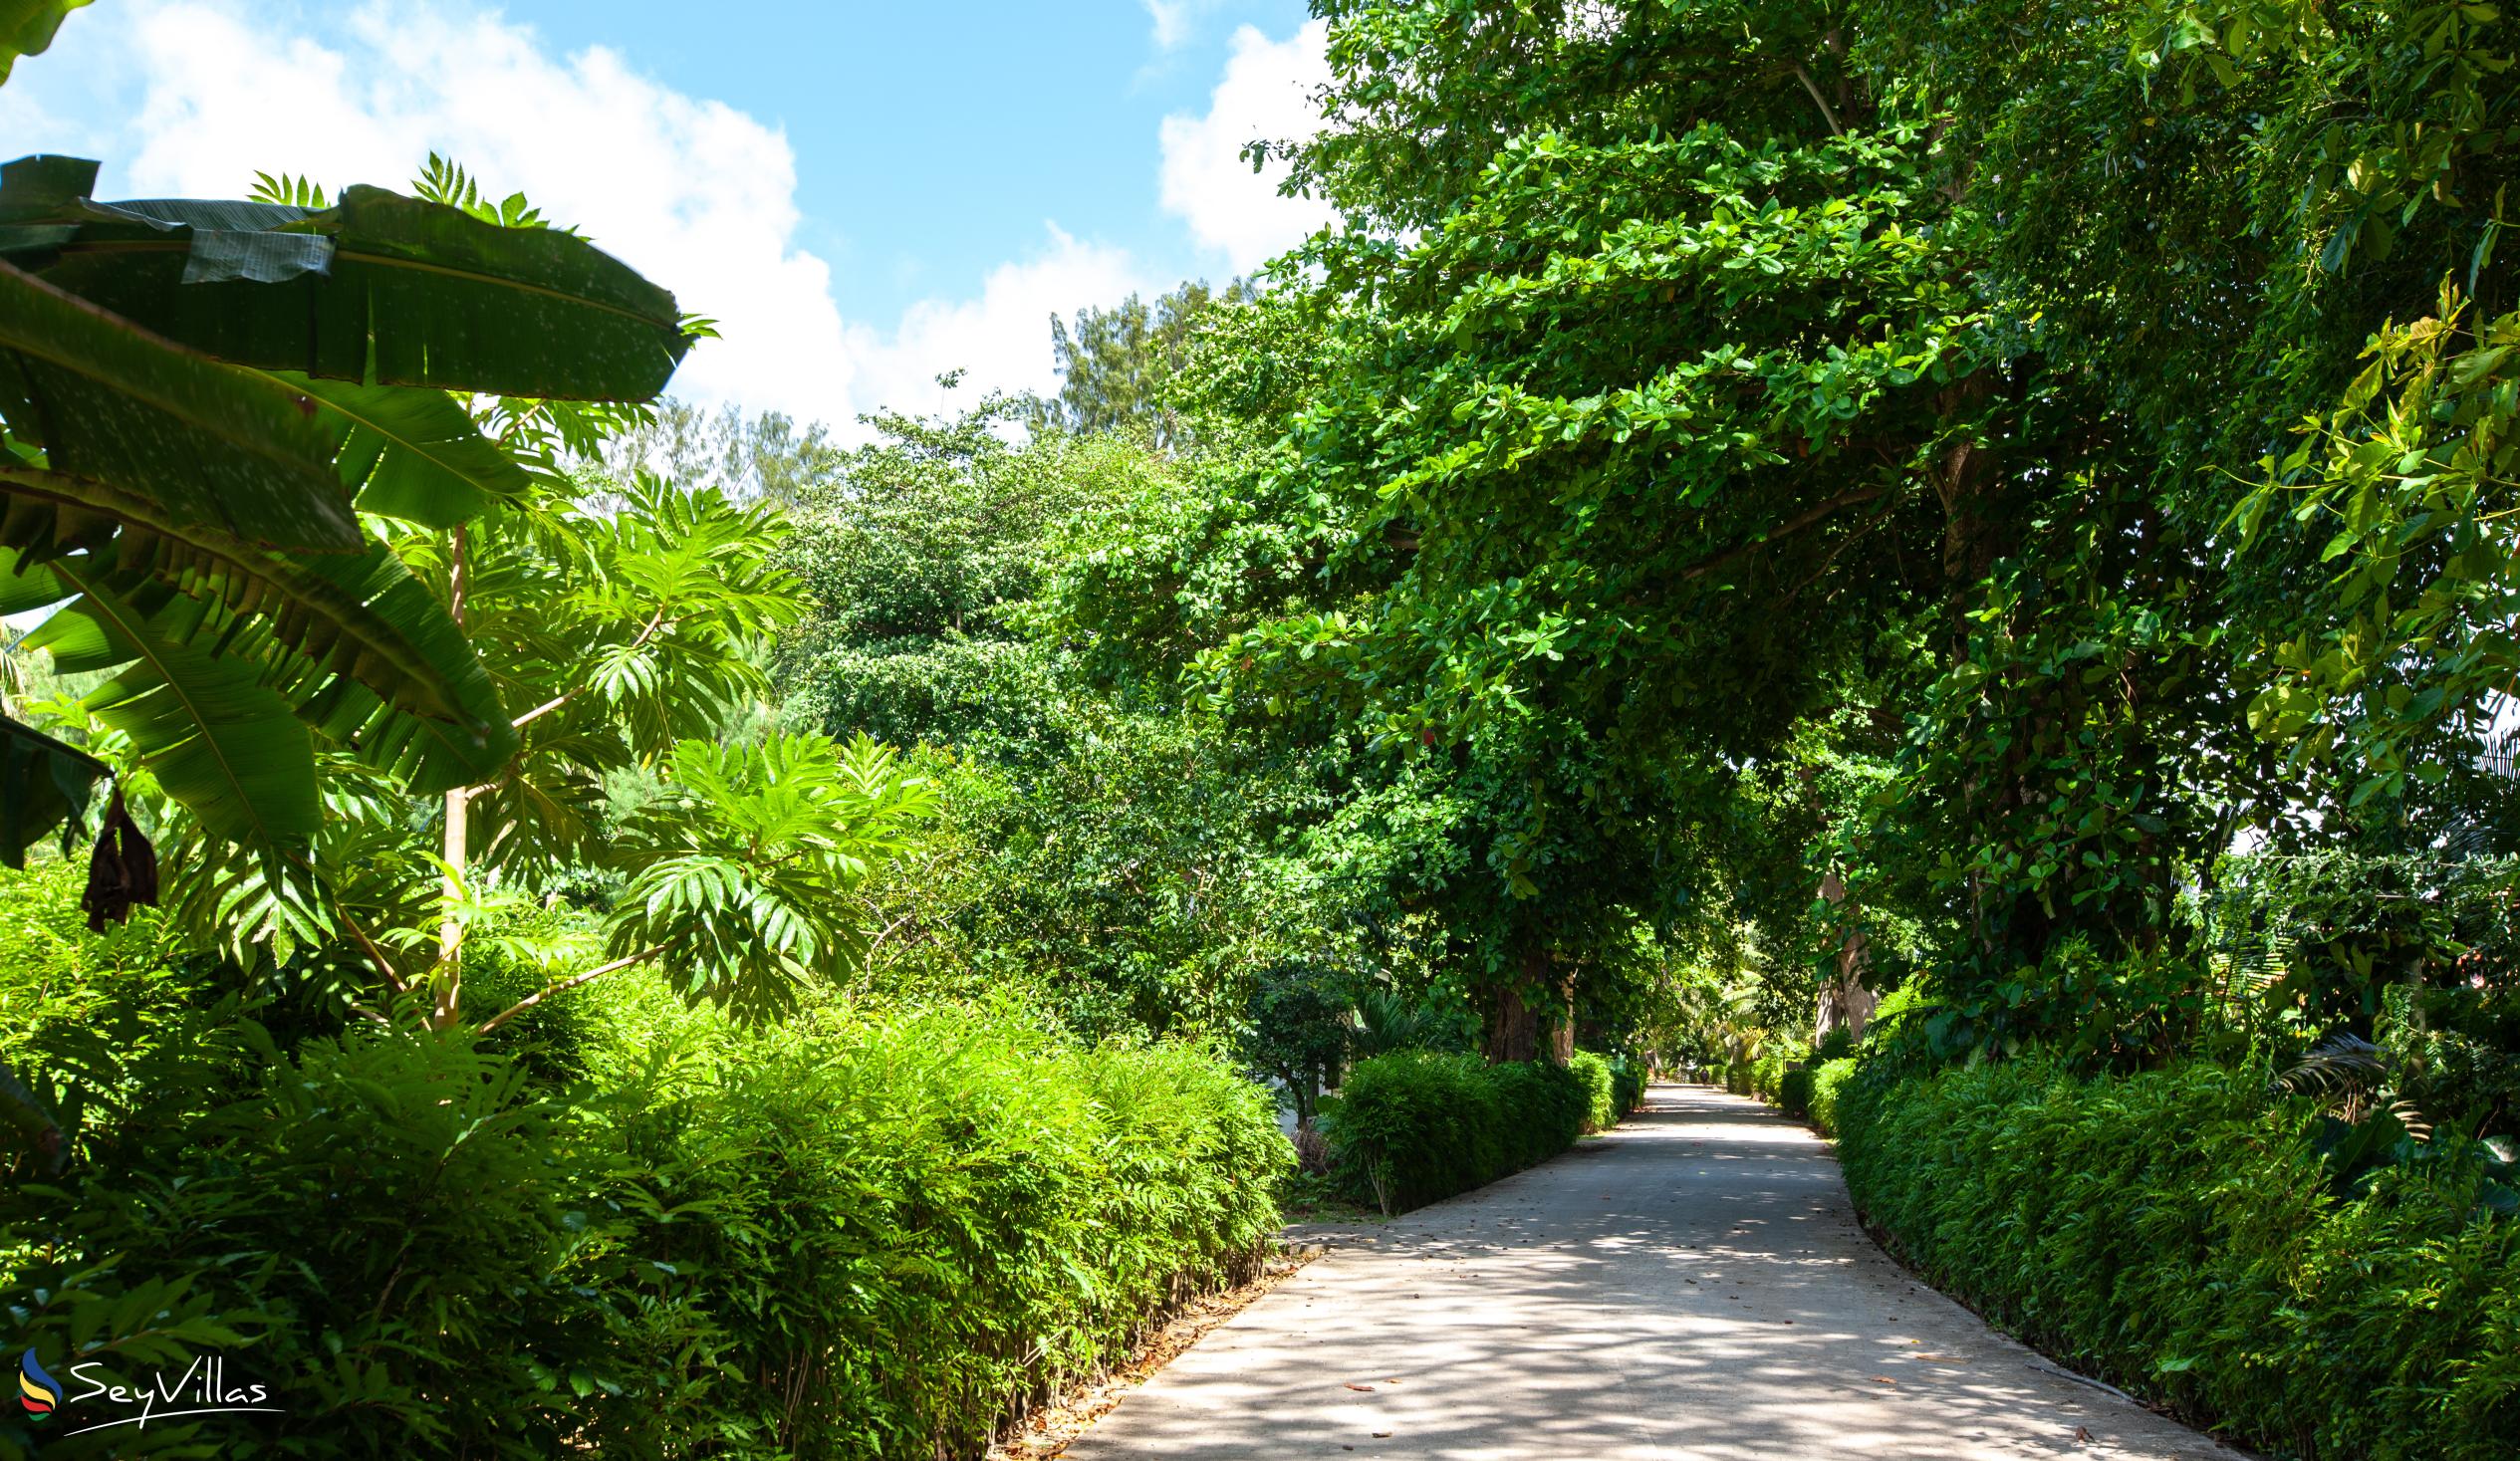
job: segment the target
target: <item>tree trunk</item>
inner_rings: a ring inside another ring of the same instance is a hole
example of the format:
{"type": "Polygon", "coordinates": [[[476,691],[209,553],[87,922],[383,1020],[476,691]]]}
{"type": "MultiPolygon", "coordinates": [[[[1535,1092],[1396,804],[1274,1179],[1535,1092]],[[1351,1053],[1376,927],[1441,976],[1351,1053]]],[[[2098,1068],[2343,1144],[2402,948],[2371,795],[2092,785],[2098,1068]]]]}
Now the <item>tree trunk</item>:
{"type": "MultiPolygon", "coordinates": [[[[2021,538],[2016,501],[1993,448],[1963,437],[1947,448],[1927,474],[1944,510],[1941,552],[1949,665],[1966,660],[1973,625],[1969,616],[1974,589],[2021,538]]],[[[1986,836],[2026,793],[2020,774],[2023,742],[2016,738],[2002,768],[1976,771],[1962,789],[1964,821],[1972,835],[1986,836]]],[[[1968,880],[1969,915],[1981,961],[1999,960],[2004,946],[2021,947],[2020,931],[2013,927],[2021,899],[1994,906],[2000,894],[1987,886],[1983,872],[1971,871],[1968,880]]],[[[1946,422],[1960,425],[1984,411],[1998,384],[1990,373],[1982,369],[1942,389],[1936,403],[1946,422]]],[[[2017,378],[2012,385],[2013,405],[2017,410],[2027,381],[2017,378]]]]}
{"type": "Polygon", "coordinates": [[[1518,985],[1506,984],[1492,990],[1486,1016],[1485,1057],[1493,1065],[1538,1059],[1540,1039],[1540,1024],[1537,1011],[1528,1004],[1518,985]]]}
{"type": "Polygon", "coordinates": [[[1548,1058],[1562,1065],[1572,1060],[1574,1032],[1571,978],[1552,978],[1548,953],[1535,943],[1523,955],[1521,980],[1490,986],[1486,1015],[1485,1056],[1492,1065],[1548,1058]],[[1536,1005],[1530,997],[1534,991],[1551,991],[1536,1005]]]}
{"type": "Polygon", "coordinates": [[[1571,1064],[1575,1053],[1575,1026],[1573,992],[1573,980],[1571,976],[1554,985],[1554,1008],[1549,1012],[1546,1022],[1549,1059],[1562,1066],[1571,1064]]]}
{"type": "MultiPolygon", "coordinates": [[[[450,1029],[461,1018],[461,960],[464,926],[455,906],[463,894],[462,875],[468,867],[469,836],[468,816],[469,788],[459,787],[444,793],[442,856],[448,870],[441,889],[446,904],[440,927],[440,943],[430,1024],[436,1029],[450,1029]]],[[[468,573],[468,530],[459,523],[452,531],[449,550],[449,613],[459,628],[464,627],[468,573]]]]}
{"type": "MultiPolygon", "coordinates": [[[[1846,1028],[1851,1039],[1860,1039],[1879,1000],[1862,982],[1862,975],[1869,963],[1869,953],[1863,933],[1851,922],[1847,923],[1836,959],[1835,977],[1819,994],[1814,1035],[1815,1046],[1826,1040],[1833,1029],[1846,1028]]],[[[1835,909],[1842,909],[1849,892],[1834,870],[1825,875],[1820,888],[1821,896],[1835,909]]]]}

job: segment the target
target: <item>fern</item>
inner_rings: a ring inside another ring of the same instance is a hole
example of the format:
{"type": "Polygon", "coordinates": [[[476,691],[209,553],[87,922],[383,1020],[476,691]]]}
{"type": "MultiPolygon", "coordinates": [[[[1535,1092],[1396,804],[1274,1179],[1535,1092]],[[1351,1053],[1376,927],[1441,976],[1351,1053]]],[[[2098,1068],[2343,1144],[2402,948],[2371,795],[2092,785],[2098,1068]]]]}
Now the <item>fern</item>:
{"type": "MultiPolygon", "coordinates": [[[[422,199],[458,209],[483,222],[510,228],[549,229],[553,227],[540,210],[532,206],[520,190],[494,203],[481,193],[476,179],[461,165],[432,151],[421,173],[413,180],[413,193],[422,199]]],[[[574,228],[559,231],[578,237],[574,228]]]]}
{"type": "Polygon", "coordinates": [[[255,184],[248,197],[254,202],[296,207],[319,211],[329,208],[331,203],[325,189],[308,176],[257,171],[255,184]]]}

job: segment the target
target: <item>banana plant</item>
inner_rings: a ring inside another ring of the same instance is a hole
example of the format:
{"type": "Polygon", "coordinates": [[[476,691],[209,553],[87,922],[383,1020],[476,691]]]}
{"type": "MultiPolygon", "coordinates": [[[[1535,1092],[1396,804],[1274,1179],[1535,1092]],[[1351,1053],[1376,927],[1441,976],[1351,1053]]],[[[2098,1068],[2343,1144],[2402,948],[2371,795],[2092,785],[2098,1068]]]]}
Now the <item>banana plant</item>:
{"type": "Polygon", "coordinates": [[[47,49],[60,24],[69,12],[85,6],[90,0],[0,0],[0,82],[6,81],[15,59],[25,55],[37,54],[47,49]]]}
{"type": "MultiPolygon", "coordinates": [[[[94,161],[36,155],[0,167],[0,597],[9,612],[59,606],[26,639],[65,671],[115,671],[87,704],[208,833],[286,861],[321,826],[315,758],[319,739],[426,794],[492,781],[518,749],[518,733],[460,622],[367,522],[448,529],[528,490],[530,468],[483,433],[458,391],[548,400],[646,400],[660,390],[691,341],[671,296],[575,235],[540,227],[508,227],[447,203],[355,186],[330,205],[189,200],[98,202],[94,161]]],[[[0,859],[16,865],[31,843],[57,827],[76,828],[105,766],[75,748],[0,720],[0,859]]],[[[20,7],[0,10],[0,62],[34,31],[20,7]]]]}

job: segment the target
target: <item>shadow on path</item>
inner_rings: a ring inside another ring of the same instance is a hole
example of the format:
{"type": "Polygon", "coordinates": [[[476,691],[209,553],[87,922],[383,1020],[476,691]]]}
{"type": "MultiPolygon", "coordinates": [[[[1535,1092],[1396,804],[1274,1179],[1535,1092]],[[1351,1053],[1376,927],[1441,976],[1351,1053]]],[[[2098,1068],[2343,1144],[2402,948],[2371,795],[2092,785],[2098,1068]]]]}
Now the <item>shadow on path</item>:
{"type": "Polygon", "coordinates": [[[1322,1259],[1200,1341],[1069,1448],[1071,1461],[1291,1461],[1295,1458],[1795,1458],[2238,1457],[2237,1453],[2046,1363],[1897,1269],[1859,1228],[1826,1143],[1753,1102],[1696,1087],[1656,1087],[1637,1117],[1547,1164],[1397,1220],[1322,1259]]]}

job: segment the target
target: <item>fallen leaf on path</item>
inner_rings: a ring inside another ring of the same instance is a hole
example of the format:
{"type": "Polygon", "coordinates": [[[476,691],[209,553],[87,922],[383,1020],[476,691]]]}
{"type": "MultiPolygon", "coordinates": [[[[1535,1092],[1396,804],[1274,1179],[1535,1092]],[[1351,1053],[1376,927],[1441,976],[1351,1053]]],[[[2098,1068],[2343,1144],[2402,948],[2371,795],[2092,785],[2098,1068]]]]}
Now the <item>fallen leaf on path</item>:
{"type": "Polygon", "coordinates": [[[1372,1392],[1373,1386],[1366,1384],[1348,1383],[1345,1387],[1355,1391],[1361,1391],[1372,1392]]]}
{"type": "Polygon", "coordinates": [[[1895,1386],[1896,1380],[1885,1376],[1874,1376],[1874,1381],[1882,1384],[1895,1386]]]}
{"type": "Polygon", "coordinates": [[[1388,1438],[1394,1433],[1385,1432],[1372,1433],[1372,1438],[1388,1438]]]}
{"type": "Polygon", "coordinates": [[[2089,1442],[2095,1439],[2088,1428],[2077,1425],[2074,1438],[2078,1441],[2089,1442]]]}

